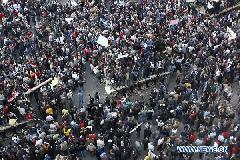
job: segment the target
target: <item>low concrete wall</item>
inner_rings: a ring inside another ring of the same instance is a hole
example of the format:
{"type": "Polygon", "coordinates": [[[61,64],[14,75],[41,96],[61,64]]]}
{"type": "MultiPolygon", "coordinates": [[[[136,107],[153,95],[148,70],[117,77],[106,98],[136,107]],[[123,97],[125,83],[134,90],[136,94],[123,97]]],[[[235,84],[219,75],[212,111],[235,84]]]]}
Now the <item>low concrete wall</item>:
{"type": "Polygon", "coordinates": [[[143,80],[138,81],[129,86],[121,86],[113,89],[116,90],[113,92],[117,93],[121,92],[121,91],[130,89],[130,87],[134,87],[145,84],[145,83],[150,82],[156,80],[160,77],[166,76],[170,74],[170,72],[165,72],[165,73],[157,75],[153,75],[148,78],[143,79],[143,80]]]}
{"type": "Polygon", "coordinates": [[[14,126],[4,126],[0,127],[0,139],[6,137],[11,137],[11,135],[16,133],[16,131],[21,129],[27,126],[29,127],[33,126],[38,123],[42,121],[38,120],[33,119],[33,120],[23,122],[19,123],[18,123],[14,126]]]}
{"type": "Polygon", "coordinates": [[[227,13],[232,11],[235,10],[239,10],[240,8],[240,1],[239,3],[231,7],[225,9],[218,14],[211,16],[211,18],[215,18],[214,17],[216,18],[225,15],[223,14],[227,14],[227,13]]]}

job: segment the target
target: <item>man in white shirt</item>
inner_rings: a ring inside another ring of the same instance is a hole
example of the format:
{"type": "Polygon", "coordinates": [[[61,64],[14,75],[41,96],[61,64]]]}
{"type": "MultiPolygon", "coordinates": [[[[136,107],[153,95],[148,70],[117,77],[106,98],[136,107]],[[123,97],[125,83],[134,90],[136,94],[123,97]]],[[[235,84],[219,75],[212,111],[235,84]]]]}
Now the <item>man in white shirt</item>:
{"type": "Polygon", "coordinates": [[[159,152],[162,148],[162,145],[164,141],[164,137],[161,138],[160,137],[157,143],[158,147],[157,149],[159,152]]]}
{"type": "Polygon", "coordinates": [[[49,114],[46,118],[46,121],[49,122],[54,120],[54,118],[50,115],[49,114]]]}

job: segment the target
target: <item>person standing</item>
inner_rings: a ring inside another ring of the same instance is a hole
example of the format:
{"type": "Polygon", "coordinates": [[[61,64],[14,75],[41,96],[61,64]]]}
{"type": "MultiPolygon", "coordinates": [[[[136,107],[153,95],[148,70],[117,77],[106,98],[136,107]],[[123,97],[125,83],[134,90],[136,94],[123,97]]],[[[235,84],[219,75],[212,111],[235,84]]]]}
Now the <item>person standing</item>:
{"type": "Polygon", "coordinates": [[[99,93],[97,91],[95,94],[95,101],[98,102],[99,102],[100,96],[99,98],[99,93]]]}
{"type": "Polygon", "coordinates": [[[148,143],[150,142],[148,138],[147,137],[143,139],[144,152],[145,151],[146,151],[148,147],[148,143]]]}
{"type": "Polygon", "coordinates": [[[138,126],[136,130],[137,132],[137,138],[140,138],[141,128],[141,126],[142,125],[138,126]]]}
{"type": "Polygon", "coordinates": [[[79,105],[79,107],[83,106],[83,90],[80,89],[78,93],[79,105]]]}

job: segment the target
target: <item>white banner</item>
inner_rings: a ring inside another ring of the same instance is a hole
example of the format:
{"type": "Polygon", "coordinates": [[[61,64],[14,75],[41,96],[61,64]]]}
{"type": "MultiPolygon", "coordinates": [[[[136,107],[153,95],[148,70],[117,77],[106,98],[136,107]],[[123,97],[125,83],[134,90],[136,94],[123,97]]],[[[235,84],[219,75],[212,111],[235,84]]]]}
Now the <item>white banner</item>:
{"type": "Polygon", "coordinates": [[[97,43],[105,47],[108,47],[109,43],[108,45],[108,39],[105,37],[101,35],[98,37],[97,43]]]}
{"type": "Polygon", "coordinates": [[[212,4],[209,2],[208,3],[207,8],[210,9],[214,8],[212,4]]]}
{"type": "Polygon", "coordinates": [[[236,39],[237,34],[236,36],[236,34],[231,28],[227,27],[227,32],[229,37],[228,38],[229,41],[235,39],[236,39]]]}
{"type": "Polygon", "coordinates": [[[74,7],[78,5],[77,2],[76,2],[73,0],[71,0],[71,5],[74,7]]]}
{"type": "Polygon", "coordinates": [[[8,0],[2,0],[3,5],[4,4],[7,4],[8,2],[8,0]]]}
{"type": "Polygon", "coordinates": [[[74,18],[70,17],[69,18],[65,18],[65,21],[69,24],[71,24],[74,18]]]}
{"type": "Polygon", "coordinates": [[[121,55],[123,54],[118,54],[118,58],[117,59],[127,58],[129,55],[130,54],[121,55]]]}
{"type": "Polygon", "coordinates": [[[111,85],[106,85],[105,88],[106,93],[109,95],[113,92],[117,91],[110,86],[111,85]]]}
{"type": "Polygon", "coordinates": [[[13,8],[19,11],[20,11],[21,7],[21,5],[19,4],[13,4],[13,8]]]}

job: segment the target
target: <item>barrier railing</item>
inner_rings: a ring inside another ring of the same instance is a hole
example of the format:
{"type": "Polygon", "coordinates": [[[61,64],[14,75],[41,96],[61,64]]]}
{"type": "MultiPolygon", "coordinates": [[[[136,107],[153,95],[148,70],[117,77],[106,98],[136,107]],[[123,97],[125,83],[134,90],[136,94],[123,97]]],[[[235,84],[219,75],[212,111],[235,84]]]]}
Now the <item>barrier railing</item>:
{"type": "Polygon", "coordinates": [[[224,9],[217,14],[212,16],[213,17],[218,17],[228,13],[228,12],[232,12],[231,11],[240,9],[240,0],[238,0],[238,4],[237,2],[236,5],[233,6],[228,8],[224,9]]]}
{"type": "Polygon", "coordinates": [[[140,86],[146,83],[157,80],[158,78],[169,75],[170,73],[171,72],[166,72],[158,75],[154,75],[150,76],[147,78],[134,82],[130,85],[125,85],[116,87],[110,86],[112,89],[111,93],[110,91],[109,94],[114,93],[114,94],[119,93],[125,90],[129,90],[130,88],[135,87],[140,85],[140,86]]]}
{"type": "MultiPolygon", "coordinates": [[[[226,12],[226,11],[230,11],[231,10],[240,4],[240,0],[223,0],[225,1],[221,1],[221,4],[217,14],[212,16],[212,17],[218,15],[219,15],[226,12]]],[[[211,0],[196,0],[197,3],[195,4],[198,6],[204,6],[206,10],[208,8],[207,5],[208,7],[208,2],[211,0]]]]}
{"type": "Polygon", "coordinates": [[[35,125],[37,123],[41,122],[41,120],[33,119],[33,120],[21,122],[16,124],[17,125],[11,126],[1,126],[0,129],[0,139],[6,137],[12,137],[10,136],[14,133],[17,133],[17,130],[19,130],[25,127],[31,127],[35,125]]]}

